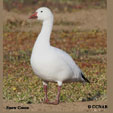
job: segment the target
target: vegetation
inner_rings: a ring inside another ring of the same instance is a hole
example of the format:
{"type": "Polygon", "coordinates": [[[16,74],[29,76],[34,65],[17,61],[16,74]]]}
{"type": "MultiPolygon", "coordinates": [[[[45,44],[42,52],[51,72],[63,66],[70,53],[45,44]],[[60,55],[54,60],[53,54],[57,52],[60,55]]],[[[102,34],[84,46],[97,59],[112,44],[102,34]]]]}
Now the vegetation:
{"type": "MultiPolygon", "coordinates": [[[[61,92],[61,96],[60,98],[62,102],[86,101],[93,100],[105,99],[106,97],[106,89],[107,85],[106,80],[106,56],[105,58],[106,52],[106,32],[104,31],[97,31],[93,30],[93,31],[84,32],[80,31],[74,32],[68,32],[68,33],[64,31],[59,33],[53,32],[52,37],[51,43],[52,45],[60,48],[67,51],[73,58],[83,71],[88,79],[90,80],[91,84],[86,84],[84,85],[80,83],[76,83],[64,84],[63,85],[61,92]],[[66,38],[68,37],[72,37],[72,39],[66,38]],[[77,50],[78,54],[75,54],[77,50]]],[[[26,103],[30,101],[30,102],[35,103],[39,103],[43,101],[44,97],[43,87],[42,82],[33,72],[30,65],[30,57],[32,48],[37,35],[37,33],[27,32],[4,32],[4,80],[3,95],[4,99],[13,100],[17,102],[22,102],[26,103]]],[[[50,99],[55,99],[55,96],[57,92],[57,85],[54,83],[50,83],[49,86],[49,92],[48,94],[50,99]]]]}

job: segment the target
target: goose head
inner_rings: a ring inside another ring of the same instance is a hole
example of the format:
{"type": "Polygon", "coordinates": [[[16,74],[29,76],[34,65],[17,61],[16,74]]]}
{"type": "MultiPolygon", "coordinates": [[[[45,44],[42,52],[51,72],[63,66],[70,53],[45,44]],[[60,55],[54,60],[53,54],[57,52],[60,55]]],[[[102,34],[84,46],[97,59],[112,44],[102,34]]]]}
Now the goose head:
{"type": "Polygon", "coordinates": [[[49,20],[53,19],[53,15],[50,9],[46,7],[42,7],[38,9],[37,9],[35,13],[28,18],[30,19],[34,19],[43,20],[41,21],[49,20]]]}

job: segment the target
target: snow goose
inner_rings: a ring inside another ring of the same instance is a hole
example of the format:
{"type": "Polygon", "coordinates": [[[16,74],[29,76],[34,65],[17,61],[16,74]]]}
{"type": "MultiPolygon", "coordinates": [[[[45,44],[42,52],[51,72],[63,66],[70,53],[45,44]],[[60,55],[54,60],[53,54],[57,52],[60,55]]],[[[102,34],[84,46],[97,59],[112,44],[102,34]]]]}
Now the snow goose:
{"type": "Polygon", "coordinates": [[[50,104],[57,104],[59,103],[60,91],[61,87],[63,82],[78,82],[76,81],[82,82],[86,82],[90,83],[88,82],[90,81],[85,78],[83,73],[77,65],[73,60],[66,52],[62,50],[57,48],[50,45],[50,37],[52,29],[53,23],[53,15],[50,9],[46,7],[42,7],[38,9],[37,9],[35,13],[33,15],[28,18],[31,19],[37,19],[43,21],[43,25],[40,33],[38,36],[33,48],[31,58],[30,60],[32,68],[35,74],[40,77],[43,81],[43,83],[45,94],[45,101],[43,102],[50,104]],[[58,86],[58,91],[57,98],[55,102],[49,102],[47,95],[47,85],[49,81],[52,82],[57,82],[58,86]]]}

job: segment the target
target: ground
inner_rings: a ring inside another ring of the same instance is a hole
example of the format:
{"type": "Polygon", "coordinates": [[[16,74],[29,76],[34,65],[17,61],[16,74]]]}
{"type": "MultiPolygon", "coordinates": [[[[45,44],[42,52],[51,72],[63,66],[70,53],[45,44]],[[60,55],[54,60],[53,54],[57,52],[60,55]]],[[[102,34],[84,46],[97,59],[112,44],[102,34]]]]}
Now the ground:
{"type": "Polygon", "coordinates": [[[104,111],[107,109],[103,108],[88,108],[88,105],[107,105],[107,101],[96,101],[80,102],[65,103],[61,103],[58,105],[50,105],[41,103],[39,104],[30,104],[32,105],[27,104],[17,103],[10,101],[4,101],[3,105],[4,111],[8,111],[6,108],[6,106],[15,107],[21,106],[25,107],[29,107],[29,110],[17,110],[19,109],[13,110],[9,110],[12,111],[31,111],[46,112],[80,112],[84,111],[82,112],[98,111],[104,111]]]}

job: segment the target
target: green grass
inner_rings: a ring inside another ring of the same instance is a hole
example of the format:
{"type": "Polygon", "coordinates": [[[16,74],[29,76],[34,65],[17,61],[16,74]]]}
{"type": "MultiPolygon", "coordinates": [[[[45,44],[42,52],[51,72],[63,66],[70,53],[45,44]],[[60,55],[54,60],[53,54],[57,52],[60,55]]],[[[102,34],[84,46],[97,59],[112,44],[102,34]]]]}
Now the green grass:
{"type": "MultiPolygon", "coordinates": [[[[68,52],[73,58],[79,66],[83,71],[86,77],[90,80],[91,84],[73,83],[67,83],[69,84],[64,83],[62,87],[61,94],[60,98],[61,102],[67,102],[84,101],[97,100],[101,100],[106,99],[107,80],[106,77],[106,64],[107,66],[106,56],[107,52],[106,47],[107,40],[106,37],[106,31],[92,30],[90,31],[64,31],[57,33],[53,31],[51,38],[51,44],[68,52]],[[73,38],[68,38],[68,37],[72,37],[73,38]]],[[[8,100],[12,100],[17,102],[26,103],[30,102],[35,103],[40,103],[42,102],[44,98],[44,94],[43,89],[42,80],[39,78],[34,74],[30,65],[30,58],[33,45],[36,39],[36,37],[38,33],[26,32],[4,32],[4,39],[3,43],[4,53],[4,68],[3,73],[4,71],[3,84],[3,98],[8,100]]],[[[57,84],[55,83],[49,83],[49,91],[48,93],[49,99],[54,100],[57,93],[57,84]]]]}

